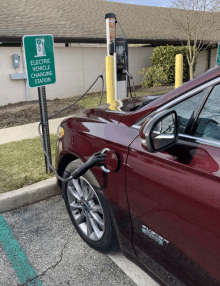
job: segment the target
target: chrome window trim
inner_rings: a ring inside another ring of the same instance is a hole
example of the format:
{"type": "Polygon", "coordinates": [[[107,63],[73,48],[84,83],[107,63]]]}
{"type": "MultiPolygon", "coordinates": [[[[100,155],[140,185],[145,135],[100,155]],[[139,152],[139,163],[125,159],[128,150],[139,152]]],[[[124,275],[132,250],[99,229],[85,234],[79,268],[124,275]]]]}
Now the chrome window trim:
{"type": "Polygon", "coordinates": [[[131,126],[132,128],[139,129],[142,127],[139,125],[134,124],[134,125],[131,126]]]}
{"type": "Polygon", "coordinates": [[[207,139],[197,137],[189,135],[181,134],[179,134],[179,139],[184,139],[182,140],[186,139],[186,140],[194,143],[207,145],[209,146],[216,147],[220,148],[220,142],[215,141],[207,139]]]}
{"type": "MultiPolygon", "coordinates": [[[[209,87],[217,84],[220,83],[220,77],[217,77],[217,78],[194,89],[182,95],[168,103],[159,108],[154,112],[157,112],[162,111],[173,106],[190,97],[196,94],[209,87]]],[[[150,114],[148,114],[145,118],[141,119],[131,126],[132,128],[135,124],[137,126],[138,125],[144,122],[150,114]]]]}
{"type": "Polygon", "coordinates": [[[220,83],[220,77],[218,78],[200,86],[190,91],[175,99],[161,107],[162,108],[157,109],[158,112],[173,106],[190,97],[200,92],[209,87],[218,84],[216,83],[220,83]]]}

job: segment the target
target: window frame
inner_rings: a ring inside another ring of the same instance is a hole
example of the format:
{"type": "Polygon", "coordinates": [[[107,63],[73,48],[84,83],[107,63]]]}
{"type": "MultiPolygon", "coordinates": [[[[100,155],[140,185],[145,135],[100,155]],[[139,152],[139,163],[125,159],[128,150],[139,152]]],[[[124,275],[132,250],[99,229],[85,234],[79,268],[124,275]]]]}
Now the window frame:
{"type": "Polygon", "coordinates": [[[194,132],[195,125],[200,114],[202,110],[212,91],[216,85],[220,84],[220,77],[219,77],[206,83],[188,92],[169,102],[165,104],[161,107],[153,111],[149,114],[132,125],[131,128],[140,129],[142,124],[151,116],[159,112],[164,110],[169,109],[195,95],[207,89],[207,92],[201,100],[199,101],[198,108],[195,108],[190,120],[186,128],[188,134],[179,134],[179,139],[186,141],[192,142],[193,143],[202,144],[214,147],[216,147],[220,148],[220,143],[215,140],[199,138],[191,134],[194,132]]]}

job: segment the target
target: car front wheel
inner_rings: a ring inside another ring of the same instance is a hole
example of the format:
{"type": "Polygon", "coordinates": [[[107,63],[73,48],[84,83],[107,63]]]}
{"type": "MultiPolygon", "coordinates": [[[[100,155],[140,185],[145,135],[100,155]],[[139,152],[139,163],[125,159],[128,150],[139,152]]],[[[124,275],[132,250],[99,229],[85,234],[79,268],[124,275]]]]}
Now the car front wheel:
{"type": "MultiPolygon", "coordinates": [[[[101,189],[97,181],[91,171],[87,171],[85,174],[78,179],[73,179],[63,184],[63,189],[65,204],[69,215],[71,220],[77,231],[84,241],[93,248],[99,251],[105,252],[109,250],[112,244],[113,238],[113,226],[108,207],[106,200],[103,194],[99,189],[101,189]]],[[[80,160],[75,160],[68,165],[65,170],[64,174],[64,178],[67,178],[74,171],[84,163],[80,160]]]]}

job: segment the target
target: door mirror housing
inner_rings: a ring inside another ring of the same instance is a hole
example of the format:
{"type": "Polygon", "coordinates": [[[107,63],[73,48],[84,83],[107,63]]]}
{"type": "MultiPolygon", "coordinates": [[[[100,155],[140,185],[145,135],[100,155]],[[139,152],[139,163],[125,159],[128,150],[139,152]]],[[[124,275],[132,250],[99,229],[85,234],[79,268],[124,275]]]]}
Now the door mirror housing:
{"type": "Polygon", "coordinates": [[[177,114],[175,110],[165,110],[146,120],[144,124],[142,126],[140,130],[140,137],[142,142],[142,146],[146,148],[147,147],[149,152],[153,153],[156,152],[164,150],[172,146],[177,143],[178,137],[178,121],[177,114]]]}

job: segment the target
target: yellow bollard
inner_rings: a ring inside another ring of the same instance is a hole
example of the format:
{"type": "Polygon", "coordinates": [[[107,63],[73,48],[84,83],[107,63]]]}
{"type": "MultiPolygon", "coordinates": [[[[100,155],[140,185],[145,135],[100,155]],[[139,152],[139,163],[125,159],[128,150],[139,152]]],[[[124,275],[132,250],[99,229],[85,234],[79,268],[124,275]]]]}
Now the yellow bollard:
{"type": "Polygon", "coordinates": [[[177,56],[176,54],[175,63],[175,88],[177,88],[182,85],[183,79],[183,56],[182,54],[178,54],[177,56]]]}
{"type": "Polygon", "coordinates": [[[114,57],[112,56],[107,56],[106,59],[106,85],[107,99],[107,103],[109,104],[113,104],[111,103],[115,100],[114,91],[114,57]]]}

